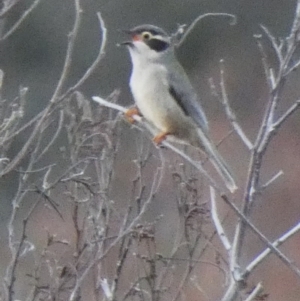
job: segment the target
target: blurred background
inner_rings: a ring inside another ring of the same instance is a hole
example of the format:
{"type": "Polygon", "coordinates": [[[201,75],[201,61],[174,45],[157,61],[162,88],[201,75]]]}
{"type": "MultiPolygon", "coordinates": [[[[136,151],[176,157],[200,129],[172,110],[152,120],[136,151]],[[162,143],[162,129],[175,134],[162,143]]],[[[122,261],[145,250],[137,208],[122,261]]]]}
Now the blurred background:
{"type": "MultiPolygon", "coordinates": [[[[96,13],[100,11],[108,31],[108,37],[105,58],[95,72],[81,88],[81,92],[88,98],[95,95],[105,98],[116,89],[121,89],[119,104],[128,106],[133,103],[128,86],[131,67],[127,50],[116,45],[126,38],[119,30],[147,23],[160,26],[170,33],[175,32],[179,24],[190,24],[200,13],[223,12],[237,15],[237,24],[232,27],[227,17],[209,17],[199,22],[184,44],[178,50],[178,58],[186,70],[201,99],[209,120],[213,139],[218,142],[229,132],[230,126],[223,113],[221,106],[212,94],[209,82],[211,77],[218,87],[220,80],[220,59],[224,60],[225,80],[229,99],[241,125],[252,141],[256,136],[267,100],[268,92],[260,55],[254,35],[263,34],[259,24],[265,25],[277,38],[286,38],[293,20],[296,1],[272,0],[188,0],[147,0],[83,0],[83,20],[76,46],[68,85],[74,84],[80,77],[96,56],[101,38],[96,13]]],[[[13,99],[18,95],[19,87],[29,87],[25,120],[29,120],[46,106],[57,84],[64,61],[69,34],[74,21],[74,4],[72,0],[43,0],[12,36],[0,43],[0,67],[5,73],[2,95],[4,99],[13,99]]],[[[281,169],[286,173],[266,190],[254,209],[252,220],[269,239],[275,239],[299,221],[300,217],[299,183],[300,179],[300,124],[299,113],[295,113],[284,126],[269,148],[264,161],[263,180],[267,181],[281,169]]],[[[271,301],[297,301],[300,295],[300,283],[298,278],[280,262],[272,256],[254,273],[253,284],[262,281],[271,301]]],[[[128,174],[133,176],[131,163],[136,143],[134,135],[139,133],[123,122],[122,134],[123,157],[118,162],[118,175],[115,180],[121,191],[114,191],[113,197],[117,200],[129,195],[127,186],[128,174]]],[[[17,185],[16,177],[10,176],[1,180],[0,241],[0,271],[3,275],[9,254],[5,246],[7,239],[7,224],[11,210],[11,204],[17,185]]],[[[220,150],[235,174],[239,184],[242,188],[246,180],[249,153],[236,135],[231,135],[220,145],[220,150]]],[[[155,205],[150,208],[149,217],[154,217],[162,213],[168,218],[168,227],[161,230],[162,251],[168,249],[168,240],[176,221],[172,212],[174,205],[174,193],[171,179],[166,177],[155,205]]],[[[283,111],[300,96],[299,73],[297,69],[286,85],[279,111],[283,111]]],[[[37,227],[55,230],[61,238],[73,231],[66,226],[61,229],[55,227],[53,215],[41,208],[40,214],[35,215],[33,230],[37,227]]],[[[22,0],[1,22],[1,29],[4,33],[33,1],[22,0]]],[[[285,243],[282,249],[294,261],[300,263],[300,235],[296,235],[293,239],[285,243]]],[[[246,263],[264,247],[255,237],[249,234],[248,243],[243,255],[246,263]]],[[[270,63],[274,68],[278,68],[275,57],[267,39],[263,37],[270,63]]],[[[12,156],[26,140],[28,136],[22,135],[15,141],[10,151],[12,156]]],[[[54,149],[45,160],[50,162],[55,161],[56,153],[54,149]]],[[[191,290],[189,300],[198,300],[191,290]]],[[[232,231],[229,218],[226,222],[228,231],[232,231]]],[[[35,238],[43,244],[43,234],[35,238]]],[[[223,204],[224,215],[230,210],[223,204]]],[[[64,136],[58,144],[64,145],[64,136]]],[[[236,195],[235,202],[243,195],[236,195]]]]}

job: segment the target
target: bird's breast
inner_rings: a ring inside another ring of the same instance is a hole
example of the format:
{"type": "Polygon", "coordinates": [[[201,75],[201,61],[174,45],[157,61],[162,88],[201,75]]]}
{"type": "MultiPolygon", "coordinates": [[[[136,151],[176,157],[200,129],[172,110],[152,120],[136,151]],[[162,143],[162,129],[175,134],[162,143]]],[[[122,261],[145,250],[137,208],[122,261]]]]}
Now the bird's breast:
{"type": "Polygon", "coordinates": [[[167,71],[165,67],[160,65],[156,65],[146,68],[134,68],[131,76],[130,83],[131,90],[137,106],[144,117],[161,131],[172,133],[176,133],[185,122],[186,117],[184,113],[173,98],[169,92],[169,86],[167,76],[167,71]]]}

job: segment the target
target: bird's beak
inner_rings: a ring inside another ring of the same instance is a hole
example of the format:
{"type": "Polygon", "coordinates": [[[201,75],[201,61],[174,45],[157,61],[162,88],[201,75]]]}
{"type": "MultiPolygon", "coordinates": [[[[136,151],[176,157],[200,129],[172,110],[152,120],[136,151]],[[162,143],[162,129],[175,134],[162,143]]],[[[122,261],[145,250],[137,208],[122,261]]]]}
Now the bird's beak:
{"type": "Polygon", "coordinates": [[[118,44],[120,46],[132,46],[133,45],[131,41],[125,41],[118,44]]]}
{"type": "MultiPolygon", "coordinates": [[[[132,47],[133,45],[132,41],[130,40],[122,42],[116,45],[120,46],[127,46],[132,47]]],[[[126,34],[130,36],[131,38],[132,34],[131,30],[123,29],[119,29],[118,31],[126,34]]]]}

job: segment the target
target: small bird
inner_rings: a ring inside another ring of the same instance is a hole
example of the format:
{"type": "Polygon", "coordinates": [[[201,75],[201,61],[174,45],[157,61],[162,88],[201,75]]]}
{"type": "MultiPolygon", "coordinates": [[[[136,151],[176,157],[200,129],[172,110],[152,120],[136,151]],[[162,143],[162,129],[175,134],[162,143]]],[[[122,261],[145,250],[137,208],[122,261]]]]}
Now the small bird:
{"type": "Polygon", "coordinates": [[[233,178],[223,159],[209,137],[209,131],[208,122],[200,103],[199,98],[192,86],[183,68],[177,60],[171,38],[163,29],[153,25],[141,25],[125,31],[130,36],[130,40],[122,43],[128,47],[132,63],[132,71],[130,79],[130,86],[136,105],[124,114],[130,119],[135,114],[140,114],[157,129],[158,133],[153,139],[154,143],[160,144],[169,134],[184,143],[192,145],[199,148],[204,151],[224,181],[226,186],[231,192],[235,191],[237,187],[233,178]]]}

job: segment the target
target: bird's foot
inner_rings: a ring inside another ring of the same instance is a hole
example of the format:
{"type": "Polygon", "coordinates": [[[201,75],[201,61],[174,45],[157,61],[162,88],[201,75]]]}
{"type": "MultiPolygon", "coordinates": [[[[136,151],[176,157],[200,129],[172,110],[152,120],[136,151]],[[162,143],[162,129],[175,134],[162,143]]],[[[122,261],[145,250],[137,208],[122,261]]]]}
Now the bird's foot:
{"type": "Polygon", "coordinates": [[[129,123],[133,124],[135,121],[133,117],[135,115],[141,116],[140,112],[137,107],[132,107],[128,109],[124,114],[124,115],[126,119],[129,123]]]}
{"type": "Polygon", "coordinates": [[[153,138],[152,140],[157,146],[160,145],[166,138],[168,134],[169,136],[169,133],[167,132],[162,132],[160,133],[153,138]]]}

